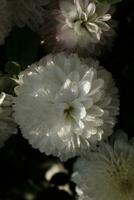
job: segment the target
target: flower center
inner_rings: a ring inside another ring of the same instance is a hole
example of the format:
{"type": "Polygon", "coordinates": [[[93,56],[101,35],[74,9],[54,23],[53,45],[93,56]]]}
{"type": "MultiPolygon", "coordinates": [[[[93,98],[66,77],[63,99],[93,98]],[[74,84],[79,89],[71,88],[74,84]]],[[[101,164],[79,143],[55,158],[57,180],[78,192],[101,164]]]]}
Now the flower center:
{"type": "Polygon", "coordinates": [[[133,189],[133,185],[130,180],[126,179],[127,180],[123,180],[120,182],[120,186],[118,187],[120,187],[120,191],[123,193],[127,194],[131,193],[132,189],[133,189]]]}
{"type": "Polygon", "coordinates": [[[132,176],[130,176],[129,171],[127,168],[127,167],[124,169],[115,169],[117,170],[113,172],[112,175],[113,178],[112,181],[114,185],[122,195],[128,197],[132,195],[134,187],[133,186],[133,173],[132,176]]]}
{"type": "Polygon", "coordinates": [[[70,106],[64,110],[64,114],[66,118],[69,118],[71,114],[71,112],[75,109],[71,106],[70,106]]]}

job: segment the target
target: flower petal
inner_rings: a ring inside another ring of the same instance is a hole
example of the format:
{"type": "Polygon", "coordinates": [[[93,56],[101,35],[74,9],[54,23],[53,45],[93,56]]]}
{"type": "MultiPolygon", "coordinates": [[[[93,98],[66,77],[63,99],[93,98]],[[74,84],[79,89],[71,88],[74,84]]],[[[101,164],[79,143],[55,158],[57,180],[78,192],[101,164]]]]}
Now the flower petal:
{"type": "Polygon", "coordinates": [[[101,117],[104,113],[104,110],[97,106],[93,106],[92,108],[88,110],[88,114],[91,116],[97,117],[101,117]]]}
{"type": "Polygon", "coordinates": [[[84,12],[83,11],[82,7],[81,2],[80,0],[74,0],[74,2],[76,5],[77,11],[80,13],[84,12]]]}
{"type": "Polygon", "coordinates": [[[68,139],[70,136],[72,127],[70,123],[67,124],[66,122],[62,128],[61,126],[61,128],[57,133],[57,135],[63,139],[64,140],[68,140],[68,139]]]}
{"type": "Polygon", "coordinates": [[[103,21],[107,21],[111,19],[111,15],[109,14],[105,14],[105,15],[98,17],[97,20],[103,21]]]}
{"type": "Polygon", "coordinates": [[[86,26],[87,29],[89,33],[92,33],[92,35],[95,39],[100,40],[101,35],[101,31],[97,24],[94,23],[88,22],[86,26]]]}
{"type": "Polygon", "coordinates": [[[65,1],[61,1],[60,4],[60,9],[64,17],[65,17],[71,20],[71,19],[75,19],[75,18],[77,15],[77,11],[74,5],[70,3],[65,1]]]}
{"type": "Polygon", "coordinates": [[[96,135],[97,133],[97,128],[93,127],[88,127],[86,131],[85,130],[84,135],[86,138],[90,138],[92,135],[96,135]]]}
{"type": "Polygon", "coordinates": [[[89,95],[90,96],[92,96],[96,93],[102,88],[103,88],[104,84],[104,80],[100,79],[98,79],[94,81],[92,85],[92,89],[89,95]]]}
{"type": "Polygon", "coordinates": [[[96,8],[95,4],[93,2],[89,4],[87,8],[87,12],[88,16],[92,16],[95,12],[96,8]]]}
{"type": "Polygon", "coordinates": [[[80,103],[76,101],[75,100],[72,104],[73,110],[71,113],[72,117],[73,117],[77,120],[82,119],[86,116],[86,110],[84,106],[80,103]]]}
{"type": "Polygon", "coordinates": [[[103,120],[99,118],[90,116],[91,115],[87,115],[86,118],[86,122],[87,120],[89,125],[94,127],[95,126],[96,127],[104,125],[103,124],[103,120]]]}
{"type": "Polygon", "coordinates": [[[80,89],[80,96],[84,96],[88,94],[91,88],[91,83],[88,81],[84,81],[80,82],[79,91],[80,89]]]}
{"type": "Polygon", "coordinates": [[[108,31],[110,28],[110,26],[104,22],[100,21],[96,21],[97,25],[103,30],[101,31],[108,31]]]}
{"type": "Polygon", "coordinates": [[[68,77],[69,79],[74,81],[75,82],[81,81],[80,80],[80,76],[78,72],[74,71],[70,73],[68,77]]]}
{"type": "Polygon", "coordinates": [[[96,76],[96,70],[95,69],[91,67],[88,71],[87,70],[82,79],[82,81],[87,80],[90,82],[92,82],[94,77],[96,76]]]}

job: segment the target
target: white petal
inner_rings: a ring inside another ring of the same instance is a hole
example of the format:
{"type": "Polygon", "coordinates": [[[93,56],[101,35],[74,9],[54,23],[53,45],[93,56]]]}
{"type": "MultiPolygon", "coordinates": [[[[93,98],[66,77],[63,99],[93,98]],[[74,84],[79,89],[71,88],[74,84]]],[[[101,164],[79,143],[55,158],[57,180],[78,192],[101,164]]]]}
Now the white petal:
{"type": "Polygon", "coordinates": [[[88,23],[86,26],[86,27],[90,34],[91,33],[92,33],[92,37],[98,40],[100,40],[101,35],[101,31],[97,24],[93,23],[88,23]]]}
{"type": "Polygon", "coordinates": [[[0,106],[2,104],[6,96],[6,95],[3,91],[0,95],[0,106]]]}
{"type": "MultiPolygon", "coordinates": [[[[103,91],[98,91],[97,93],[93,95],[93,102],[94,104],[98,102],[100,102],[98,101],[102,98],[103,94],[103,91]]],[[[103,103],[102,102],[102,104],[103,104],[103,103]]],[[[100,105],[100,107],[101,107],[101,106],[100,105]]]]}
{"type": "Polygon", "coordinates": [[[63,128],[62,126],[61,128],[57,133],[57,135],[63,139],[64,140],[68,140],[68,139],[70,136],[72,128],[70,123],[66,124],[68,123],[64,124],[63,128]]]}
{"type": "Polygon", "coordinates": [[[86,117],[86,121],[88,121],[89,126],[96,126],[94,127],[98,126],[96,127],[101,126],[103,125],[103,120],[99,118],[90,116],[91,115],[87,115],[86,117]]]}
{"type": "Polygon", "coordinates": [[[82,82],[84,80],[88,80],[86,81],[92,82],[93,79],[96,75],[96,70],[95,69],[91,67],[88,71],[87,70],[82,79],[82,82]]]}
{"type": "Polygon", "coordinates": [[[87,129],[84,133],[84,135],[86,138],[90,138],[92,135],[96,135],[97,133],[97,128],[93,127],[87,127],[87,129]]]}
{"type": "Polygon", "coordinates": [[[74,71],[70,73],[68,77],[69,79],[75,82],[81,81],[80,80],[80,76],[78,72],[76,71],[74,71]]]}
{"type": "Polygon", "coordinates": [[[78,120],[77,123],[80,128],[80,129],[84,129],[84,127],[85,127],[83,122],[80,120],[78,120]]]}
{"type": "Polygon", "coordinates": [[[87,26],[88,31],[91,32],[95,33],[99,31],[99,27],[94,23],[88,22],[86,28],[87,26]]]}
{"type": "Polygon", "coordinates": [[[74,5],[70,3],[65,1],[61,1],[60,4],[60,9],[64,17],[65,16],[67,18],[72,19],[76,17],[77,15],[77,11],[74,5]]]}
{"type": "Polygon", "coordinates": [[[84,36],[82,31],[81,30],[81,22],[79,21],[77,21],[74,26],[74,31],[77,35],[81,36],[82,34],[84,36]]]}
{"type": "Polygon", "coordinates": [[[98,26],[103,30],[101,31],[108,31],[110,28],[110,26],[104,22],[100,21],[98,21],[96,22],[98,26]]]}
{"type": "Polygon", "coordinates": [[[87,8],[87,12],[88,16],[92,16],[95,12],[96,8],[95,4],[93,2],[89,4],[87,8]]]}
{"type": "Polygon", "coordinates": [[[80,3],[81,3],[81,0],[74,0],[75,5],[76,3],[77,11],[80,13],[82,13],[83,10],[80,3]]]}
{"type": "Polygon", "coordinates": [[[71,113],[71,114],[76,120],[79,119],[83,119],[86,115],[86,110],[84,106],[80,103],[76,101],[75,100],[72,104],[73,110],[71,113]]]}
{"type": "Polygon", "coordinates": [[[93,106],[92,108],[88,110],[88,114],[91,116],[97,117],[101,117],[104,113],[104,112],[105,111],[97,106],[93,106]]]}
{"type": "Polygon", "coordinates": [[[94,102],[93,101],[91,97],[89,97],[91,98],[87,100],[87,98],[84,102],[84,99],[82,102],[86,109],[86,110],[92,107],[94,102]]]}
{"type": "Polygon", "coordinates": [[[78,98],[78,84],[74,82],[72,82],[68,79],[67,79],[63,86],[59,92],[59,94],[58,92],[56,98],[60,100],[58,101],[62,101],[67,102],[69,103],[73,101],[73,100],[78,98]]]}
{"type": "Polygon", "coordinates": [[[63,87],[63,89],[67,89],[70,88],[71,84],[71,80],[69,79],[67,79],[64,84],[63,87]]]}
{"type": "Polygon", "coordinates": [[[93,82],[91,91],[89,95],[91,96],[98,92],[102,87],[103,89],[104,84],[104,80],[100,79],[98,79],[93,82]]]}
{"type": "Polygon", "coordinates": [[[80,95],[83,96],[87,95],[89,92],[91,88],[91,83],[88,81],[83,81],[81,82],[80,83],[79,89],[80,91],[80,95]]]}
{"type": "Polygon", "coordinates": [[[106,15],[101,16],[96,19],[102,21],[107,21],[111,19],[111,15],[110,14],[106,14],[106,15]]]}

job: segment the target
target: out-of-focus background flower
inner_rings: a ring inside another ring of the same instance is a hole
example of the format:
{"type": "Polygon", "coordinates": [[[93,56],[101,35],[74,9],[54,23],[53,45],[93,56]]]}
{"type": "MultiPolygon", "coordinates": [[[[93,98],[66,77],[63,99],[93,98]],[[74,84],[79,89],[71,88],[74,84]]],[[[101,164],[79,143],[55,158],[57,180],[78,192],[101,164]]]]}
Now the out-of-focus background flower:
{"type": "MultiPolygon", "coordinates": [[[[75,199],[75,185],[71,181],[72,167],[75,159],[69,159],[66,163],[61,163],[58,158],[51,156],[46,156],[30,146],[27,140],[23,138],[20,132],[16,135],[12,135],[5,143],[4,147],[0,149],[0,200],[32,200],[53,199],[55,198],[64,200],[75,199]]],[[[117,35],[113,42],[111,52],[104,50],[98,58],[102,66],[111,72],[119,89],[120,99],[120,113],[116,127],[124,130],[130,137],[133,136],[134,124],[134,99],[133,95],[134,75],[134,15],[133,0],[123,0],[116,4],[116,10],[114,14],[114,19],[118,22],[117,35]]],[[[13,94],[13,89],[17,83],[14,80],[19,72],[25,69],[27,65],[29,65],[38,60],[47,53],[47,48],[45,48],[45,43],[41,42],[39,34],[37,34],[26,26],[22,28],[14,27],[7,38],[5,40],[5,44],[0,45],[0,70],[4,76],[0,76],[0,93],[4,91],[6,93],[13,94]]],[[[0,37],[1,39],[3,36],[3,29],[5,32],[5,27],[1,26],[2,30],[0,37]]],[[[0,10],[0,23],[4,20],[1,16],[1,7],[0,10]]],[[[100,1],[104,3],[104,0],[100,1]]]]}

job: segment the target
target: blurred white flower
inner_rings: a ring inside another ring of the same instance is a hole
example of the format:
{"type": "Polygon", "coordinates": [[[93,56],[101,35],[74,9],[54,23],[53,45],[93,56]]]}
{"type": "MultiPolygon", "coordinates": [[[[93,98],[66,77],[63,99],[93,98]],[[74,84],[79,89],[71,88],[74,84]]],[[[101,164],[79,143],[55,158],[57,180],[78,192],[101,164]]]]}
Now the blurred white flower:
{"type": "MultiPolygon", "coordinates": [[[[57,47],[58,50],[62,45],[62,48],[69,49],[69,51],[76,51],[78,52],[81,48],[82,50],[86,49],[91,53],[95,51],[97,46],[98,49],[98,43],[103,44],[106,38],[110,37],[115,34],[112,27],[111,22],[111,9],[110,4],[101,3],[97,1],[93,0],[59,0],[59,9],[57,5],[57,11],[55,7],[55,12],[53,10],[52,13],[57,13],[55,17],[57,22],[57,23],[51,25],[51,22],[53,18],[48,21],[48,28],[46,28],[46,24],[45,23],[44,32],[44,37],[47,41],[43,44],[49,43],[48,45],[51,45],[50,44],[49,37],[51,41],[53,37],[49,36],[54,35],[56,42],[56,43],[60,45],[57,47]],[[53,30],[52,26],[56,26],[56,30],[53,30]]],[[[56,48],[56,46],[54,42],[53,44],[53,48],[56,48]]]]}
{"type": "Polygon", "coordinates": [[[49,1],[50,0],[7,0],[10,11],[11,9],[12,15],[12,19],[14,24],[20,27],[20,28],[25,26],[26,25],[33,30],[38,30],[40,26],[44,21],[45,10],[44,7],[49,1]]]}
{"type": "Polygon", "coordinates": [[[3,91],[0,95],[0,146],[1,148],[4,144],[4,143],[11,135],[16,133],[17,132],[17,128],[16,128],[17,126],[14,121],[12,117],[12,109],[13,97],[11,95],[5,94],[3,91]]]}
{"type": "Polygon", "coordinates": [[[79,158],[75,164],[74,169],[74,173],[72,179],[77,185],[77,192],[79,200],[117,200],[130,200],[134,199],[134,138],[128,141],[127,135],[124,132],[120,131],[116,133],[116,136],[112,142],[106,142],[101,143],[98,149],[94,152],[88,153],[87,160],[83,158],[79,158]]]}
{"type": "Polygon", "coordinates": [[[45,175],[46,180],[49,181],[51,180],[54,175],[59,173],[63,173],[67,174],[68,172],[65,168],[61,163],[56,163],[52,165],[51,168],[48,169],[45,175]]]}
{"type": "Polygon", "coordinates": [[[65,160],[76,155],[83,153],[90,147],[90,143],[93,144],[102,139],[102,136],[106,137],[112,133],[112,129],[115,124],[115,119],[119,109],[117,89],[110,73],[98,65],[98,62],[91,59],[86,60],[78,58],[79,57],[75,54],[68,55],[63,53],[53,55],[51,54],[45,57],[38,62],[32,65],[26,70],[20,74],[20,86],[15,90],[18,96],[15,100],[15,104],[14,108],[15,112],[14,116],[16,121],[20,126],[23,136],[28,139],[34,148],[38,148],[41,152],[45,152],[47,155],[52,154],[61,158],[61,160],[65,160]]]}
{"type": "Polygon", "coordinates": [[[3,45],[5,41],[5,39],[8,35],[11,29],[11,14],[9,10],[8,9],[6,0],[0,0],[0,45],[3,45]]]}

